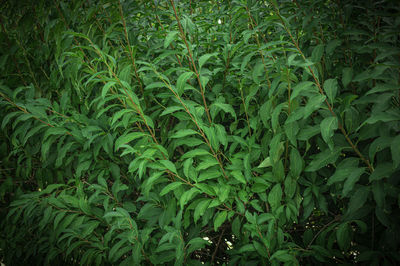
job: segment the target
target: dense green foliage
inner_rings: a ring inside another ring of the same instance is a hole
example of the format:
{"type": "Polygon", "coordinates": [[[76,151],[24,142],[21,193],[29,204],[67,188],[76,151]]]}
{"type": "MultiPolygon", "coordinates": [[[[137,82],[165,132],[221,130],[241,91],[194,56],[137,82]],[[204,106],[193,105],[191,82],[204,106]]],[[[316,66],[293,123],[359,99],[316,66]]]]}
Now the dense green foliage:
{"type": "Polygon", "coordinates": [[[248,0],[226,1],[1,1],[0,108],[0,260],[7,265],[133,265],[138,264],[213,265],[279,265],[354,264],[394,265],[400,263],[400,7],[397,1],[262,1],[248,0]]]}

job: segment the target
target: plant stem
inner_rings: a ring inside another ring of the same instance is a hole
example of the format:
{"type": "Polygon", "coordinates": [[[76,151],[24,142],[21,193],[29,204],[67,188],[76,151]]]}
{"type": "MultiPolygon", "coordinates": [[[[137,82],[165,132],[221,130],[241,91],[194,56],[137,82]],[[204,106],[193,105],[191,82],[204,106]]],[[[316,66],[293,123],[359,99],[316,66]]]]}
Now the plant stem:
{"type": "Polygon", "coordinates": [[[171,5],[173,9],[175,16],[175,17],[177,21],[181,36],[186,46],[192,65],[194,71],[196,75],[200,88],[200,90],[202,97],[205,110],[210,124],[212,123],[211,116],[210,116],[208,107],[206,102],[204,90],[200,79],[200,75],[198,71],[197,70],[195,63],[193,59],[192,53],[187,41],[186,38],[184,31],[179,18],[177,14],[175,6],[173,2],[173,0],[170,0],[171,5]]]}

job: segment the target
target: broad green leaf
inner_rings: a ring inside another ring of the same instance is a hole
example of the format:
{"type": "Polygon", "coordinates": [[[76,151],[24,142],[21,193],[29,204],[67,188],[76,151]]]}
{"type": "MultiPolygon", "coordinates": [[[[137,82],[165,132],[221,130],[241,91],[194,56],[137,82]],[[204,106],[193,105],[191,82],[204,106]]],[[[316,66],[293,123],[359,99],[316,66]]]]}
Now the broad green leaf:
{"type": "Polygon", "coordinates": [[[338,124],[337,117],[331,116],[333,117],[328,117],[323,120],[320,125],[321,129],[321,133],[322,137],[324,140],[328,145],[331,150],[333,150],[334,144],[332,138],[334,134],[334,131],[338,128],[338,124]]]}
{"type": "Polygon", "coordinates": [[[328,43],[326,47],[326,54],[331,55],[337,47],[339,47],[342,42],[340,39],[336,39],[334,40],[333,40],[329,42],[328,43]]]}
{"type": "Polygon", "coordinates": [[[302,94],[305,92],[317,92],[316,87],[314,83],[310,81],[303,81],[296,85],[293,89],[293,91],[291,95],[290,100],[292,100],[297,97],[297,96],[302,94]]]}
{"type": "Polygon", "coordinates": [[[180,199],[180,205],[182,209],[196,194],[200,193],[200,190],[195,187],[193,187],[189,190],[185,191],[182,195],[180,199]]]}
{"type": "Polygon", "coordinates": [[[248,54],[243,58],[242,63],[240,69],[241,72],[243,72],[246,66],[251,59],[251,57],[257,52],[253,52],[248,54]]]}
{"type": "Polygon", "coordinates": [[[264,168],[272,166],[270,157],[268,157],[262,161],[258,167],[259,168],[264,168]]]}
{"type": "Polygon", "coordinates": [[[358,169],[359,159],[357,158],[351,157],[345,159],[339,163],[334,174],[328,179],[327,185],[330,185],[334,183],[344,181],[351,173],[357,169],[358,169]]]}
{"type": "Polygon", "coordinates": [[[265,72],[264,68],[264,64],[261,62],[259,62],[254,68],[252,72],[252,77],[255,83],[258,84],[260,83],[259,76],[260,76],[265,72]]]}
{"type": "Polygon", "coordinates": [[[324,51],[324,45],[322,44],[317,45],[315,48],[314,48],[311,56],[311,60],[316,63],[320,62],[321,59],[323,55],[324,51]]]}
{"type": "Polygon", "coordinates": [[[264,126],[268,126],[268,120],[270,119],[272,106],[272,99],[270,99],[264,103],[261,107],[259,112],[260,116],[261,119],[264,125],[264,126]]]}
{"type": "Polygon", "coordinates": [[[235,120],[237,119],[236,114],[232,106],[228,104],[223,103],[219,103],[218,102],[211,104],[210,109],[210,111],[213,113],[215,113],[214,118],[217,113],[217,110],[222,110],[226,113],[230,113],[235,119],[235,120]]]}
{"type": "Polygon", "coordinates": [[[62,165],[63,160],[65,157],[67,153],[75,143],[73,142],[68,142],[67,144],[62,146],[62,148],[58,151],[58,155],[57,157],[55,166],[58,167],[62,165]]]}
{"type": "Polygon", "coordinates": [[[294,148],[292,148],[290,154],[290,171],[293,175],[293,177],[298,177],[302,171],[303,169],[303,160],[298,150],[294,148]]]}
{"type": "Polygon", "coordinates": [[[355,185],[359,180],[361,176],[365,171],[365,169],[363,168],[357,168],[349,174],[346,180],[343,185],[342,196],[345,197],[352,191],[355,185]]]}
{"type": "Polygon", "coordinates": [[[126,114],[129,113],[133,113],[134,111],[130,109],[123,109],[115,113],[112,117],[111,126],[113,126],[115,122],[126,114]]]}
{"type": "Polygon", "coordinates": [[[200,182],[205,180],[214,179],[219,177],[223,175],[219,169],[209,169],[204,171],[203,171],[199,174],[198,181],[200,182]]]}
{"type": "Polygon", "coordinates": [[[371,175],[370,174],[369,180],[370,182],[378,180],[380,180],[386,177],[390,177],[394,170],[393,168],[392,170],[392,163],[386,162],[382,162],[376,167],[371,175]]]}
{"type": "Polygon", "coordinates": [[[399,121],[400,119],[400,114],[381,112],[382,113],[373,114],[359,127],[356,131],[360,128],[365,124],[373,124],[380,121],[383,122],[399,121]]]}
{"type": "Polygon", "coordinates": [[[184,183],[178,182],[174,182],[172,183],[171,183],[166,186],[161,190],[160,195],[161,196],[162,196],[175,189],[182,185],[184,183]]]}
{"type": "Polygon", "coordinates": [[[246,181],[242,172],[243,171],[235,170],[231,172],[231,174],[235,179],[241,183],[246,184],[246,181]]]}
{"type": "Polygon", "coordinates": [[[216,133],[218,140],[224,147],[226,149],[228,142],[227,133],[224,127],[225,126],[223,126],[219,124],[214,124],[216,131],[216,133]]]}
{"type": "Polygon", "coordinates": [[[175,166],[171,161],[167,160],[160,160],[159,162],[167,169],[176,174],[177,174],[177,171],[175,166]]]}
{"type": "Polygon", "coordinates": [[[378,208],[384,209],[386,193],[384,189],[384,185],[382,181],[377,181],[379,182],[373,182],[372,186],[372,190],[374,198],[378,208]]]}
{"type": "Polygon", "coordinates": [[[177,91],[179,95],[182,95],[183,91],[184,93],[184,88],[187,81],[194,73],[191,70],[190,72],[186,72],[180,75],[177,81],[176,87],[177,85],[177,91]]]}
{"type": "Polygon", "coordinates": [[[242,254],[248,252],[256,251],[255,250],[255,248],[253,244],[246,244],[241,247],[240,248],[238,251],[242,254]]]}
{"type": "Polygon", "coordinates": [[[385,83],[381,84],[378,84],[366,93],[365,95],[369,95],[371,94],[384,92],[388,91],[392,91],[392,92],[398,89],[398,85],[396,84],[392,84],[385,83]]]}
{"type": "Polygon", "coordinates": [[[199,171],[207,169],[211,167],[219,164],[219,163],[213,156],[212,158],[208,158],[205,160],[199,163],[200,164],[196,167],[196,171],[199,171]]]}
{"type": "Polygon", "coordinates": [[[320,126],[318,125],[314,125],[316,126],[306,126],[305,128],[301,129],[297,137],[300,140],[305,141],[316,135],[320,133],[320,126]]]}
{"type": "Polygon", "coordinates": [[[160,82],[159,81],[151,83],[145,87],[145,90],[150,90],[156,88],[161,88],[165,87],[168,88],[168,87],[164,82],[160,82]]]}
{"type": "Polygon", "coordinates": [[[274,210],[275,209],[280,206],[280,205],[282,198],[282,189],[280,184],[276,184],[271,190],[268,194],[268,202],[271,206],[274,210]]]}
{"type": "Polygon", "coordinates": [[[102,98],[105,99],[105,97],[109,89],[117,83],[113,81],[110,81],[106,83],[103,87],[101,94],[102,98]]]}
{"type": "Polygon", "coordinates": [[[349,226],[347,222],[340,224],[336,232],[336,236],[337,238],[338,244],[341,250],[347,251],[347,250],[350,246],[350,239],[349,234],[350,236],[350,230],[349,226]]]}
{"type": "Polygon", "coordinates": [[[335,162],[339,156],[341,152],[341,149],[337,147],[336,146],[333,150],[327,149],[318,154],[314,156],[314,158],[308,165],[305,170],[307,172],[313,172],[318,170],[330,164],[335,162]]]}
{"type": "Polygon", "coordinates": [[[125,135],[124,135],[118,138],[115,143],[115,151],[117,151],[121,146],[130,142],[134,140],[148,135],[142,132],[132,132],[125,135]]]}
{"type": "Polygon", "coordinates": [[[343,85],[345,88],[349,85],[352,80],[353,74],[353,69],[349,67],[347,67],[342,69],[342,81],[343,85]]]}
{"type": "Polygon", "coordinates": [[[225,221],[227,217],[227,211],[220,211],[216,216],[214,222],[214,231],[218,231],[217,230],[225,221]]]}
{"type": "Polygon", "coordinates": [[[178,31],[170,31],[165,38],[164,43],[164,48],[167,48],[174,39],[176,35],[177,33],[178,35],[178,31]]]}
{"type": "Polygon", "coordinates": [[[162,116],[175,112],[179,110],[184,110],[184,107],[180,106],[172,106],[168,107],[162,112],[160,116],[162,116]]]}
{"type": "Polygon", "coordinates": [[[324,82],[324,86],[323,87],[326,94],[331,103],[333,103],[337,93],[338,88],[338,84],[336,79],[329,79],[324,82]]]}
{"type": "Polygon", "coordinates": [[[279,159],[284,149],[283,142],[280,141],[282,133],[279,133],[274,136],[270,143],[270,148],[269,152],[272,163],[276,163],[279,159]]]}
{"type": "Polygon", "coordinates": [[[3,119],[2,122],[1,128],[4,129],[6,125],[7,125],[11,118],[19,114],[22,114],[22,112],[17,111],[15,112],[11,112],[6,115],[3,117],[1,118],[3,119]]]}
{"type": "Polygon", "coordinates": [[[393,163],[393,168],[396,169],[400,164],[400,135],[398,135],[392,140],[391,145],[391,152],[393,163]]]}
{"type": "Polygon", "coordinates": [[[212,57],[217,55],[217,53],[212,53],[214,54],[208,54],[202,55],[199,59],[199,71],[200,71],[202,67],[206,62],[208,59],[212,57]]]}
{"type": "Polygon", "coordinates": [[[169,138],[181,138],[192,135],[197,134],[199,133],[191,129],[183,129],[178,131],[169,138]]]}
{"type": "Polygon", "coordinates": [[[213,200],[209,199],[204,199],[198,203],[195,209],[194,214],[194,220],[196,224],[198,220],[201,216],[202,216],[208,207],[210,203],[213,200]]]}
{"type": "Polygon", "coordinates": [[[350,214],[356,211],[364,205],[370,192],[370,187],[364,186],[360,186],[351,197],[350,200],[347,211],[347,213],[351,213],[350,214]]]}
{"type": "Polygon", "coordinates": [[[279,261],[289,263],[287,262],[292,262],[292,264],[296,264],[296,260],[294,256],[289,253],[289,250],[277,250],[270,258],[270,260],[275,260],[275,259],[279,261]]]}
{"type": "Polygon", "coordinates": [[[285,128],[285,133],[291,144],[297,147],[297,141],[296,136],[299,131],[299,127],[298,122],[294,121],[295,122],[288,123],[286,124],[285,122],[284,130],[285,128]]]}
{"type": "Polygon", "coordinates": [[[204,155],[212,155],[207,151],[203,149],[199,148],[197,149],[192,150],[188,152],[187,152],[183,155],[181,157],[182,160],[187,158],[191,158],[204,155]]]}

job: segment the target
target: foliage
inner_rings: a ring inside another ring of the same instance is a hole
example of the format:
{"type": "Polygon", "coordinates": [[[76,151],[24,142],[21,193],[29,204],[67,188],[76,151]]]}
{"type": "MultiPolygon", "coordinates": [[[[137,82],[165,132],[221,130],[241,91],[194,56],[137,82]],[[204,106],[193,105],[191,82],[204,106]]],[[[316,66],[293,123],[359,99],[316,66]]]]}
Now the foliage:
{"type": "Polygon", "coordinates": [[[0,167],[1,226],[0,257],[6,265],[69,265],[200,264],[253,265],[304,265],[325,263],[391,265],[400,263],[399,192],[400,160],[400,8],[396,1],[262,1],[248,0],[226,1],[6,1],[1,4],[0,111],[1,124],[0,167]]]}

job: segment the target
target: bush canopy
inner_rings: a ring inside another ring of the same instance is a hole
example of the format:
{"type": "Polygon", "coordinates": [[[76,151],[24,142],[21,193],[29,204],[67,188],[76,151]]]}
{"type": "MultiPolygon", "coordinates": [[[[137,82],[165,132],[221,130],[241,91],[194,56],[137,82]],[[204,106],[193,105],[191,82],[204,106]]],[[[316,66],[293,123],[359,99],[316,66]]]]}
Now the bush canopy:
{"type": "Polygon", "coordinates": [[[400,265],[400,6],[396,0],[366,1],[315,0],[269,1],[244,0],[224,1],[199,1],[31,0],[27,1],[3,1],[0,5],[0,262],[9,265],[309,265],[333,264],[400,265]]]}

